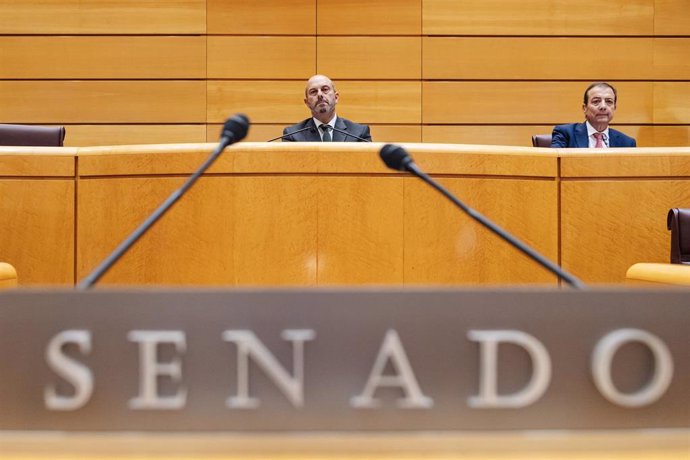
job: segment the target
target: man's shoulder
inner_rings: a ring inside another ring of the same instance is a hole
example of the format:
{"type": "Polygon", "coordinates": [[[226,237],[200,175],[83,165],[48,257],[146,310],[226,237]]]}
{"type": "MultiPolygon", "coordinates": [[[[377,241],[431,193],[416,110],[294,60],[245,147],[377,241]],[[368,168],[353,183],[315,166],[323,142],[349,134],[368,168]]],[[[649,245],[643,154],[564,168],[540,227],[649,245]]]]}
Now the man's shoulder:
{"type": "Polygon", "coordinates": [[[368,127],[368,125],[362,124],[357,123],[350,120],[342,117],[338,117],[339,121],[340,120],[349,127],[355,128],[359,128],[363,129],[368,127]]]}
{"type": "Polygon", "coordinates": [[[284,130],[286,132],[293,132],[300,129],[306,128],[309,123],[309,122],[313,120],[310,118],[308,118],[304,120],[295,124],[285,127],[284,130]]]}
{"type": "Polygon", "coordinates": [[[582,123],[570,123],[566,124],[556,125],[553,129],[557,131],[567,132],[571,132],[575,130],[579,125],[582,125],[582,123]]]}

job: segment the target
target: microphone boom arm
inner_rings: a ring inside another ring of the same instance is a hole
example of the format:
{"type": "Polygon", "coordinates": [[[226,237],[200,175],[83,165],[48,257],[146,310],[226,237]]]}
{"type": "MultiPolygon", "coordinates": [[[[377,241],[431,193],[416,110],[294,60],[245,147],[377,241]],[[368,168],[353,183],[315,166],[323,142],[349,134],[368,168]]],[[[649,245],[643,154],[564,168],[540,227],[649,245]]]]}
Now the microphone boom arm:
{"type": "Polygon", "coordinates": [[[214,150],[206,160],[183,184],[180,188],[175,191],[134,231],[113,251],[93,271],[77,284],[76,289],[81,290],[90,289],[128,250],[141,237],[172,207],[215,161],[229,144],[240,140],[246,136],[249,122],[247,118],[242,115],[237,115],[226,122],[219,145],[214,150]]]}
{"type": "Polygon", "coordinates": [[[532,259],[546,269],[565,281],[574,288],[581,289],[586,289],[585,285],[577,278],[543,256],[538,252],[515,237],[477,211],[468,206],[418,168],[414,162],[411,161],[406,164],[406,169],[430,185],[453,202],[454,204],[471,217],[532,259]]]}

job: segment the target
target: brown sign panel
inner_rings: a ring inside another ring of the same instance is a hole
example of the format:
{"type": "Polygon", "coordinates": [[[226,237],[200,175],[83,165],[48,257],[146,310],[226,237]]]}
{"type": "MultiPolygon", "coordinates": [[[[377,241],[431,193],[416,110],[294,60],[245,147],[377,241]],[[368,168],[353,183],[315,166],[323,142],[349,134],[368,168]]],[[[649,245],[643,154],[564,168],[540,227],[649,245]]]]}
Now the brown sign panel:
{"type": "Polygon", "coordinates": [[[25,291],[6,291],[0,295],[0,430],[163,430],[246,431],[602,429],[687,427],[690,396],[690,298],[688,290],[650,291],[596,290],[583,292],[547,290],[301,290],[25,291]]]}

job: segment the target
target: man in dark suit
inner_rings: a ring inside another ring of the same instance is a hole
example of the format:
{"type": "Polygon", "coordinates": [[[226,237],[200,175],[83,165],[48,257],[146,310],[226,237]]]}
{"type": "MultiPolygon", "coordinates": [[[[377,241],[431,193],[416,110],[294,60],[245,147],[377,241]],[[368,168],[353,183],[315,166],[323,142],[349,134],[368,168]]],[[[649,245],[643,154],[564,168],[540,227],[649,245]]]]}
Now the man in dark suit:
{"type": "Polygon", "coordinates": [[[339,99],[339,95],[332,81],[324,75],[314,75],[308,81],[306,86],[304,103],[311,111],[312,117],[294,125],[287,127],[283,130],[283,141],[318,142],[371,141],[370,128],[366,125],[358,124],[337,116],[335,110],[339,99]]]}
{"type": "Polygon", "coordinates": [[[555,126],[552,133],[551,148],[598,148],[621,147],[636,147],[635,139],[609,127],[609,124],[613,118],[616,109],[617,97],[617,92],[613,86],[604,82],[591,83],[584,93],[583,109],[586,119],[585,123],[574,123],[555,126]]]}

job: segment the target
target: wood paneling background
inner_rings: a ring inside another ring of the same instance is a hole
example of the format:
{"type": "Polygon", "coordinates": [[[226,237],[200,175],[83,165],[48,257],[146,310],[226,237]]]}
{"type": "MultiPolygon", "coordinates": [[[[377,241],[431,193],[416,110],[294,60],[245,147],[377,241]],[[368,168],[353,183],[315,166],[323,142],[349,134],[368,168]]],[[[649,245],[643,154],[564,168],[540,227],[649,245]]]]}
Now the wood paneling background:
{"type": "Polygon", "coordinates": [[[325,73],[335,80],[341,94],[340,115],[371,125],[374,140],[389,142],[439,142],[528,146],[532,134],[549,132],[554,124],[581,121],[582,90],[592,81],[609,80],[619,89],[619,105],[614,124],[621,130],[636,137],[640,146],[686,146],[690,136],[690,3],[686,0],[613,0],[603,5],[594,0],[571,4],[557,0],[527,0],[516,2],[489,0],[269,0],[260,3],[237,0],[177,0],[169,3],[150,0],[28,0],[20,2],[0,0],[0,123],[57,124],[67,125],[66,146],[217,141],[217,126],[229,115],[244,110],[254,123],[248,139],[259,142],[282,134],[282,128],[310,115],[302,103],[304,82],[313,73],[325,73]]]}

